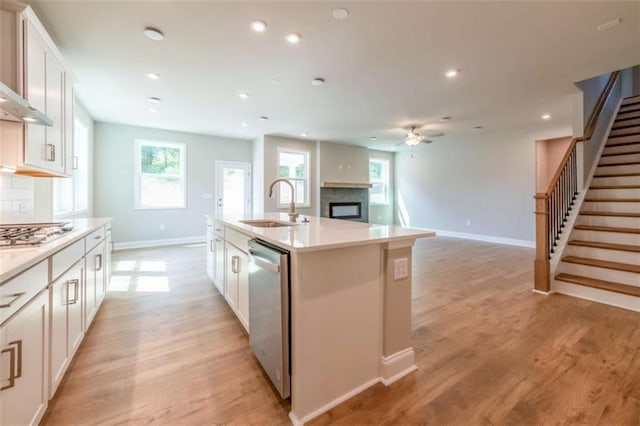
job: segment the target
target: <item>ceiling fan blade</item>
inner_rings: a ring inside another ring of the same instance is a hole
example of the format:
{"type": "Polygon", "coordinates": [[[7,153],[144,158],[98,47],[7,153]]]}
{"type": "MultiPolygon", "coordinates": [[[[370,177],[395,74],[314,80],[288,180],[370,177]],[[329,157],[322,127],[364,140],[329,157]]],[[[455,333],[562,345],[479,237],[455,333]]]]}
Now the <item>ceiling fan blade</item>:
{"type": "Polygon", "coordinates": [[[429,134],[426,136],[429,138],[435,138],[444,136],[445,134],[441,132],[437,132],[439,133],[435,133],[429,134]]]}
{"type": "Polygon", "coordinates": [[[433,140],[428,139],[424,139],[420,142],[425,144],[429,144],[433,143],[433,140]]]}

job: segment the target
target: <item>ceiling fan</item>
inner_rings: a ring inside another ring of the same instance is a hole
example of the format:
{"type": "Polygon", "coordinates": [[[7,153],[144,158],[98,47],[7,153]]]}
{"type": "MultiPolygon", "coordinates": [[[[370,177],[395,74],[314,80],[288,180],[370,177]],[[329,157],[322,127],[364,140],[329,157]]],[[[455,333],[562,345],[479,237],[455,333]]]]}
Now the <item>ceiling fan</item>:
{"type": "Polygon", "coordinates": [[[433,140],[428,138],[434,138],[444,136],[444,133],[437,133],[431,134],[427,137],[422,135],[416,131],[416,127],[414,125],[409,132],[405,136],[404,141],[396,145],[404,145],[415,146],[421,143],[429,144],[433,142],[433,140]]]}

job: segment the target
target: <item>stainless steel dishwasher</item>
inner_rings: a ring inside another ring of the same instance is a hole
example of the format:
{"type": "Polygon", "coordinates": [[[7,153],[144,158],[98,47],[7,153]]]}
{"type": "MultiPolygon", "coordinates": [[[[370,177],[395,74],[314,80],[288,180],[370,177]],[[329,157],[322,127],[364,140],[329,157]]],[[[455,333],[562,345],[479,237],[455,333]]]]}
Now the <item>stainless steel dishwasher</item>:
{"type": "Polygon", "coordinates": [[[287,398],[290,394],[290,354],[289,343],[290,339],[289,320],[289,252],[257,239],[249,240],[250,265],[249,270],[249,338],[251,348],[282,398],[287,398]]]}

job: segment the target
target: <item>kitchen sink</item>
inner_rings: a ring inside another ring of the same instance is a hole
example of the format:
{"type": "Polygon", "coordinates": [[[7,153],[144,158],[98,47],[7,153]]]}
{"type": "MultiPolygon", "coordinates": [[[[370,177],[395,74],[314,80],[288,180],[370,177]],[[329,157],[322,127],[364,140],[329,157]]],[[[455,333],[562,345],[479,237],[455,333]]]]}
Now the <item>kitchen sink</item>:
{"type": "Polygon", "coordinates": [[[241,220],[240,222],[251,226],[258,227],[266,228],[281,227],[285,227],[292,226],[294,223],[289,223],[276,221],[272,220],[241,220]]]}

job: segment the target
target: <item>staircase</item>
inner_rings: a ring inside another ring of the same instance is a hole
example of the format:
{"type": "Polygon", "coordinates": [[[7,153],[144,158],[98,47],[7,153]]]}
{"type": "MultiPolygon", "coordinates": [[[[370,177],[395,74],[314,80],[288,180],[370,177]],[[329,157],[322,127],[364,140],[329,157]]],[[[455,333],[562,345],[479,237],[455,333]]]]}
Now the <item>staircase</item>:
{"type": "Polygon", "coordinates": [[[640,311],[640,95],[623,100],[599,163],[558,268],[554,284],[557,291],[640,311]]]}

